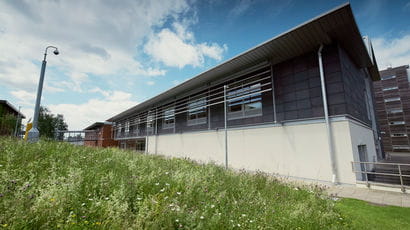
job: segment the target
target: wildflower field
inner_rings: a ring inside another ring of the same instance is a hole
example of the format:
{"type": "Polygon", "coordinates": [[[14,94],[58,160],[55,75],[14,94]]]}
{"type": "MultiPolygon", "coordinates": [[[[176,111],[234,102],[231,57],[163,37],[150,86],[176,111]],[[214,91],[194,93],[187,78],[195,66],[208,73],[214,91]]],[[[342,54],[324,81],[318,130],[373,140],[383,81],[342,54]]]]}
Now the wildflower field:
{"type": "Polygon", "coordinates": [[[319,188],[299,187],[282,183],[270,176],[260,173],[253,174],[228,170],[212,164],[199,164],[183,159],[173,159],[110,148],[100,149],[47,141],[31,144],[8,138],[0,138],[0,227],[14,229],[187,229],[350,229],[354,226],[348,215],[343,213],[336,202],[323,195],[319,188]]]}

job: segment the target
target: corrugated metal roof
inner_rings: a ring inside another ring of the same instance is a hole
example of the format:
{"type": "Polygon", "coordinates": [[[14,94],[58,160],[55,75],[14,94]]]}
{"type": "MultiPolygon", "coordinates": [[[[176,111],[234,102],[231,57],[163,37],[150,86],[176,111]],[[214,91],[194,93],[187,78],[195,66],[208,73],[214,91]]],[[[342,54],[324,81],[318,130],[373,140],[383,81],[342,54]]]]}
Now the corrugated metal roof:
{"type": "Polygon", "coordinates": [[[228,74],[262,62],[268,60],[275,64],[279,63],[317,49],[322,44],[326,45],[335,42],[339,43],[346,51],[356,64],[361,68],[368,68],[370,74],[373,80],[381,79],[378,72],[377,64],[373,64],[356,23],[349,3],[346,3],[328,12],[318,16],[265,42],[238,55],[162,93],[123,112],[109,119],[109,121],[114,121],[137,111],[148,108],[164,100],[175,96],[182,92],[189,90],[228,74]]]}

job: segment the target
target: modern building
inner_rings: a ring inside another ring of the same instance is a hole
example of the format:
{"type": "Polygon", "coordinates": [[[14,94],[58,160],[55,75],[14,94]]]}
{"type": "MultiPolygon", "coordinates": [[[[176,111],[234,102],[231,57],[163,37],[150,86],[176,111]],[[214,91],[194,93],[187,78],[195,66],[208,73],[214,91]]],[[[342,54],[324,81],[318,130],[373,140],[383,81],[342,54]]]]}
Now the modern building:
{"type": "Polygon", "coordinates": [[[19,135],[21,133],[19,132],[21,125],[21,120],[26,118],[25,117],[25,116],[11,104],[6,100],[0,100],[0,135],[15,135],[15,134],[19,135]],[[16,130],[17,128],[17,132],[16,134],[16,130]]]}
{"type": "Polygon", "coordinates": [[[375,119],[374,102],[372,96],[372,81],[380,79],[378,69],[369,38],[363,39],[355,20],[349,3],[310,20],[208,70],[150,99],[112,117],[107,121],[114,122],[115,138],[123,148],[141,148],[148,154],[158,154],[176,157],[186,157],[202,162],[212,162],[238,169],[257,170],[284,176],[326,182],[336,182],[354,184],[363,177],[352,172],[352,161],[377,161],[381,156],[381,151],[375,147],[379,139],[375,119]]]}
{"type": "Polygon", "coordinates": [[[85,146],[106,147],[116,146],[119,144],[113,138],[113,134],[112,123],[110,122],[97,122],[93,124],[84,129],[84,144],[85,146]]]}
{"type": "Polygon", "coordinates": [[[373,82],[376,105],[376,113],[380,127],[381,134],[384,151],[389,152],[410,152],[410,85],[409,81],[410,77],[409,65],[399,66],[400,67],[390,68],[380,71],[381,79],[382,80],[373,82]]]}

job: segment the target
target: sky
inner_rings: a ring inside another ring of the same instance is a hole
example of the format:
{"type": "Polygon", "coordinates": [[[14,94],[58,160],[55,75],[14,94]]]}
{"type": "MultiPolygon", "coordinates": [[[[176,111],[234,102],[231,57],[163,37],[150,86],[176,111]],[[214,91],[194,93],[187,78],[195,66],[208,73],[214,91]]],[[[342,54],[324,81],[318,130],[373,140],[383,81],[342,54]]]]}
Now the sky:
{"type": "MultiPolygon", "coordinates": [[[[70,130],[80,130],[97,121],[103,121],[239,54],[322,13],[326,12],[346,2],[338,0],[297,1],[293,0],[139,0],[0,0],[0,99],[6,99],[17,108],[21,105],[21,111],[28,118],[32,118],[39,76],[45,47],[52,45],[58,47],[60,53],[57,57],[50,51],[47,56],[47,67],[41,104],[50,109],[53,114],[63,114],[70,130]]],[[[410,64],[410,0],[351,0],[351,6],[362,35],[367,35],[371,38],[379,68],[410,64]]]]}

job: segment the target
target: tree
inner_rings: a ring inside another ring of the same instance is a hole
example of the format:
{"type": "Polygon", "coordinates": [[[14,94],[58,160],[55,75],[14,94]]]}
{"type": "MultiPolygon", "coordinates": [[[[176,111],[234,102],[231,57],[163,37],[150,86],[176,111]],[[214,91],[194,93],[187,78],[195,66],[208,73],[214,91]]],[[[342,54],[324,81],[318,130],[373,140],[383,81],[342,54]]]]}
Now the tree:
{"type": "Polygon", "coordinates": [[[55,136],[55,130],[67,130],[68,126],[65,122],[62,114],[53,115],[49,109],[41,106],[40,109],[38,123],[38,128],[40,132],[40,136],[50,138],[54,138],[55,136]]]}

